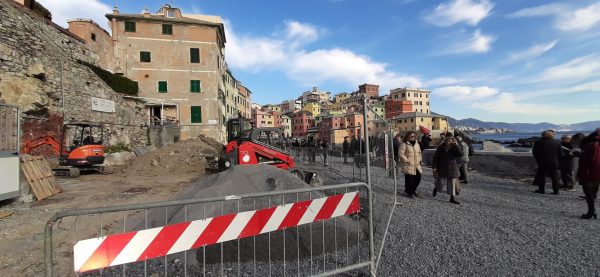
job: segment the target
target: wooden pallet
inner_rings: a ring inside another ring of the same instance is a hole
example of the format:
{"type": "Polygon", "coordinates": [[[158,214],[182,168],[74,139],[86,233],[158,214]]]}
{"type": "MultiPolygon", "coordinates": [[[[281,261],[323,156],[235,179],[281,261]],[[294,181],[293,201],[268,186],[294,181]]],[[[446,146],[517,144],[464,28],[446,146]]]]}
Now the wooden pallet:
{"type": "Polygon", "coordinates": [[[47,160],[42,156],[31,156],[21,158],[22,166],[22,170],[30,185],[38,201],[46,198],[61,192],[61,188],[59,186],[47,160]]]}

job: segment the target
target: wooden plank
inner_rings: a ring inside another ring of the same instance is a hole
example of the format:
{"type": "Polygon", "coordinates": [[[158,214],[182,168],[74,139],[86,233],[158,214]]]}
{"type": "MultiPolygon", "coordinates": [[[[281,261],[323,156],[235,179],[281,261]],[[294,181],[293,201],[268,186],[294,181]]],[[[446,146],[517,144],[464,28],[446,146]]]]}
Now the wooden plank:
{"type": "Polygon", "coordinates": [[[44,199],[57,193],[62,192],[52,172],[48,162],[44,157],[38,156],[34,157],[24,157],[22,160],[22,169],[38,201],[44,199]]]}
{"type": "Polygon", "coordinates": [[[0,211],[0,219],[10,216],[13,214],[14,214],[14,212],[2,211],[0,211]]]}

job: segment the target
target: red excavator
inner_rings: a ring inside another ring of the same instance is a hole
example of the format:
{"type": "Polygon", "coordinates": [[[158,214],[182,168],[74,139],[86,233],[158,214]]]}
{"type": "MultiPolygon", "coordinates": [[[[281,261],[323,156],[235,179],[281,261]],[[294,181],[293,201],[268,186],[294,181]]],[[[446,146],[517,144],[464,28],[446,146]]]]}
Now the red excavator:
{"type": "Polygon", "coordinates": [[[104,162],[104,152],[103,139],[104,131],[101,125],[97,125],[85,123],[72,123],[63,125],[61,133],[61,141],[59,142],[52,136],[48,135],[38,138],[30,140],[26,140],[23,144],[23,154],[31,154],[35,148],[47,145],[58,155],[59,167],[53,169],[56,175],[75,177],[79,176],[80,171],[102,171],[98,166],[104,162]]]}
{"type": "Polygon", "coordinates": [[[219,165],[221,170],[225,170],[234,165],[257,164],[269,164],[288,171],[305,181],[304,173],[296,167],[294,159],[286,149],[286,145],[283,138],[282,129],[274,127],[253,128],[250,122],[242,118],[234,118],[227,121],[227,129],[228,143],[225,148],[225,155],[219,159],[219,165]]]}

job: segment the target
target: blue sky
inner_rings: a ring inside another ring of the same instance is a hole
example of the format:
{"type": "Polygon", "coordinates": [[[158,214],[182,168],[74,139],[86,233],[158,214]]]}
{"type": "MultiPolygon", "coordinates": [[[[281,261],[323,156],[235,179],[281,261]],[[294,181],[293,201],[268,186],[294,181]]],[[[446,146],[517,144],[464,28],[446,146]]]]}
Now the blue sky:
{"type": "MultiPolygon", "coordinates": [[[[188,1],[167,1],[189,13],[220,15],[226,21],[226,59],[235,76],[253,91],[253,101],[263,104],[292,99],[314,86],[333,93],[354,91],[362,82],[379,84],[381,93],[389,93],[390,89],[407,86],[432,89],[432,110],[459,119],[471,117],[488,121],[572,123],[600,119],[600,1],[580,0],[565,1],[511,0],[392,0],[370,1],[348,0],[277,0],[216,0],[188,1]]],[[[155,11],[166,1],[84,0],[39,0],[52,11],[56,22],[64,26],[67,18],[91,18],[106,26],[103,14],[110,11],[116,3],[122,13],[139,13],[145,8],[155,11]]]]}

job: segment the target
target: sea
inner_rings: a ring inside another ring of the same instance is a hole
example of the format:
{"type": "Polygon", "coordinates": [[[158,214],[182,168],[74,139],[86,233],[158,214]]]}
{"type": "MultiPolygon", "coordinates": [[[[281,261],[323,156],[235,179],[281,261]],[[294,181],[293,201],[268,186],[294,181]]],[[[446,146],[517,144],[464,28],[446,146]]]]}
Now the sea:
{"type": "MultiPolygon", "coordinates": [[[[470,134],[470,136],[477,140],[483,141],[487,140],[491,140],[501,142],[511,142],[516,141],[521,138],[540,137],[542,132],[522,132],[520,133],[512,133],[490,134],[470,134]]],[[[560,139],[564,135],[573,135],[580,132],[587,136],[593,131],[558,131],[556,135],[556,139],[560,139]]]]}

